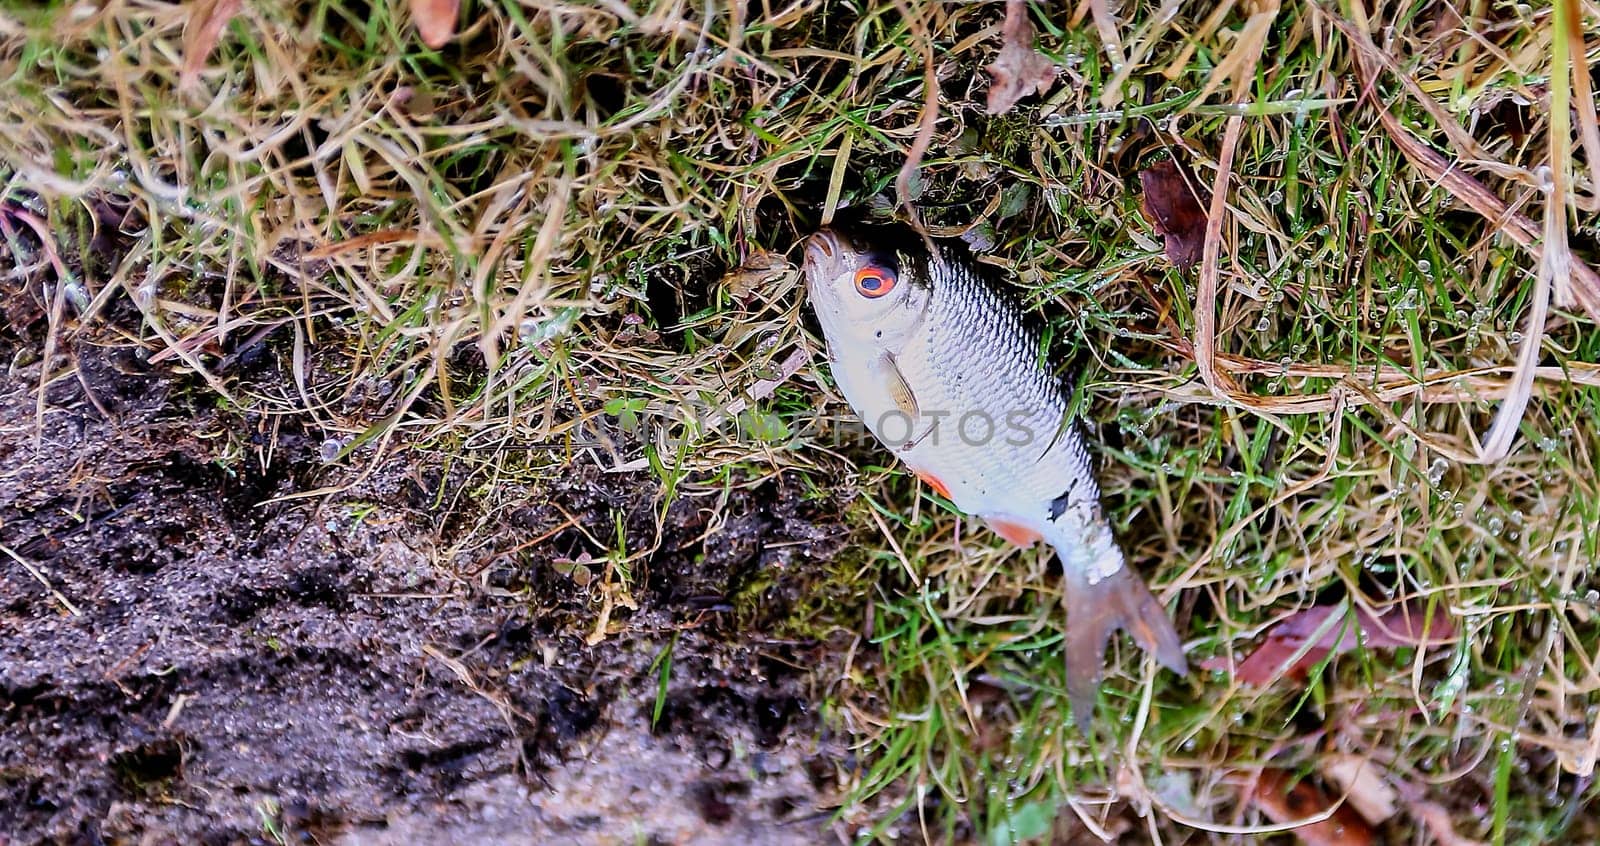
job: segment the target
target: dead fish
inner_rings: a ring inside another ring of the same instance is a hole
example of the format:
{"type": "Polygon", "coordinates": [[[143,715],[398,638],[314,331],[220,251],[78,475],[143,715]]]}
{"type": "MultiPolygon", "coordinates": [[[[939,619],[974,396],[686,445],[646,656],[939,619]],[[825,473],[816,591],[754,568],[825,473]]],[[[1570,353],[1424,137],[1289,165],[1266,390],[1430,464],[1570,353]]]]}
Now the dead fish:
{"type": "Polygon", "coordinates": [[[961,245],[929,242],[906,227],[857,225],[822,229],[806,241],[804,271],[808,296],[824,331],[834,381],[868,429],[915,473],[962,512],[979,516],[1005,539],[1026,547],[1042,539],[1056,550],[1065,575],[1067,689],[1077,725],[1088,731],[1109,636],[1122,627],[1163,665],[1182,675],[1188,671],[1182,644],[1166,612],[1127,564],[1098,503],[1100,494],[1078,424],[1070,417],[1070,390],[1042,358],[1040,333],[1006,289],[987,278],[961,245]]]}

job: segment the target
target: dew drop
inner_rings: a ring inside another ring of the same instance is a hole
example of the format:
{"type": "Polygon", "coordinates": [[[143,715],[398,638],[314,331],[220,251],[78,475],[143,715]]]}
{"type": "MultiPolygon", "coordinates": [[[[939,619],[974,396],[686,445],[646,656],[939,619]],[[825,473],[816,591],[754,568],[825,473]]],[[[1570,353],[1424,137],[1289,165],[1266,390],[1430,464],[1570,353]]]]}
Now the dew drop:
{"type": "Polygon", "coordinates": [[[1441,457],[1434,460],[1431,464],[1428,473],[1428,478],[1431,485],[1436,486],[1441,483],[1449,466],[1449,462],[1445,459],[1441,457]]]}
{"type": "Polygon", "coordinates": [[[323,442],[319,451],[319,456],[323,463],[332,463],[337,459],[340,452],[351,442],[352,438],[348,437],[332,437],[323,442]]]}

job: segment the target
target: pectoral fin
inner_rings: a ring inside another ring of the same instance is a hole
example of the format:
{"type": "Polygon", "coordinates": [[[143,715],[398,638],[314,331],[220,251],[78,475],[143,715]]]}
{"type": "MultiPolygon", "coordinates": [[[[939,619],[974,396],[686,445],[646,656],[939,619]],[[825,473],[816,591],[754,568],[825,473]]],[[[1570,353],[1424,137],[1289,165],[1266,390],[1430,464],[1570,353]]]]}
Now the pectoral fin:
{"type": "Polygon", "coordinates": [[[892,353],[886,352],[873,361],[873,370],[881,379],[884,389],[899,410],[913,422],[917,420],[919,415],[919,407],[915,395],[900,370],[892,353]]]}

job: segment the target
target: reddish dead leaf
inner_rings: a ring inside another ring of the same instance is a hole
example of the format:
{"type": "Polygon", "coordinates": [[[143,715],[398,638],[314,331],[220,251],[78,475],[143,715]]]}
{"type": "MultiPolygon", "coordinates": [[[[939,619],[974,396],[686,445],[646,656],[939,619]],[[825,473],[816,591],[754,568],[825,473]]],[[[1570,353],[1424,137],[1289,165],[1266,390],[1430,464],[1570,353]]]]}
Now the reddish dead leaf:
{"type": "Polygon", "coordinates": [[[1046,93],[1052,86],[1056,77],[1056,66],[1049,58],[1033,49],[1034,30],[1027,16],[1026,6],[1023,0],[1007,0],[1006,12],[1002,30],[1002,47],[996,60],[985,68],[993,80],[987,96],[987,112],[992,115],[1002,114],[1010,110],[1020,99],[1034,93],[1046,93]]]}
{"type": "Polygon", "coordinates": [[[411,0],[411,13],[422,41],[429,48],[438,49],[451,40],[455,33],[459,10],[459,0],[411,0]]]}
{"type": "Polygon", "coordinates": [[[191,5],[189,16],[185,23],[183,34],[183,59],[179,76],[179,90],[188,90],[198,83],[200,73],[219,40],[223,30],[240,9],[242,0],[198,0],[191,5]]]}
{"type": "Polygon", "coordinates": [[[1289,824],[1313,818],[1327,817],[1292,828],[1292,833],[1303,843],[1313,846],[1369,846],[1373,841],[1373,832],[1357,813],[1344,804],[1329,812],[1335,804],[1323,792],[1307,781],[1294,782],[1288,774],[1277,770],[1263,770],[1255,781],[1247,799],[1275,824],[1289,824]]]}
{"type": "Polygon", "coordinates": [[[1140,172],[1140,181],[1142,190],[1141,211],[1165,240],[1165,255],[1181,270],[1187,270],[1200,260],[1203,250],[1207,219],[1206,209],[1211,197],[1188,169],[1172,159],[1165,159],[1140,172]]]}
{"type": "MultiPolygon", "coordinates": [[[[1293,658],[1339,609],[1334,606],[1316,606],[1297,613],[1273,628],[1266,641],[1235,668],[1236,679],[1257,686],[1271,682],[1280,675],[1299,678],[1330,654],[1341,654],[1362,645],[1374,649],[1442,645],[1454,639],[1454,629],[1445,612],[1437,609],[1430,620],[1419,604],[1409,603],[1397,606],[1379,617],[1357,607],[1355,626],[1342,621],[1332,623],[1298,661],[1293,658]]],[[[1205,663],[1209,669],[1227,666],[1214,659],[1205,663]]]]}

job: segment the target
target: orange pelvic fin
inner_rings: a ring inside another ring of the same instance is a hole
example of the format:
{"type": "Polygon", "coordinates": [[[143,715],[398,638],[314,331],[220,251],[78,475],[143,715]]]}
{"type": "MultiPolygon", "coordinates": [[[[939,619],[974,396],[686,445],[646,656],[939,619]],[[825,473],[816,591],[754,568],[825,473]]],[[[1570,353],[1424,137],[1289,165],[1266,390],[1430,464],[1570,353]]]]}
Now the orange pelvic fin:
{"type": "Polygon", "coordinates": [[[931,474],[918,470],[914,470],[915,475],[925,483],[929,485],[935,492],[947,499],[951,499],[950,490],[941,480],[931,474]]]}
{"type": "Polygon", "coordinates": [[[1023,548],[1031,547],[1043,537],[1037,532],[1027,527],[1003,517],[990,516],[985,518],[986,524],[997,534],[1009,542],[1023,548]]]}

